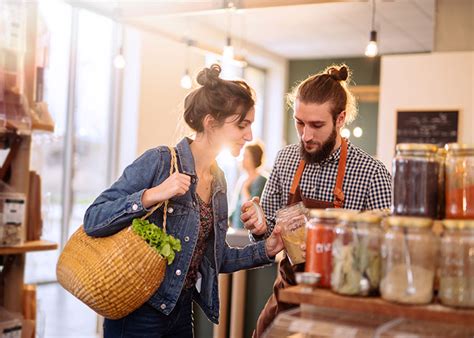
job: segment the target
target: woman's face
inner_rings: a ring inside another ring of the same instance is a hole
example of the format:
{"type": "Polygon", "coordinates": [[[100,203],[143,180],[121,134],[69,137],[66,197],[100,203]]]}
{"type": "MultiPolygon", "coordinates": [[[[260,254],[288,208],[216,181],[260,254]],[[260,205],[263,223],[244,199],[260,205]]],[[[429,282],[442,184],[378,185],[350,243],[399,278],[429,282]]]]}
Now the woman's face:
{"type": "Polygon", "coordinates": [[[251,108],[247,113],[244,119],[240,123],[237,115],[230,116],[226,118],[222,126],[219,127],[214,130],[213,140],[219,144],[221,148],[228,148],[233,156],[237,157],[240,153],[246,142],[251,141],[253,137],[252,135],[251,126],[254,121],[255,115],[255,109],[251,108]]]}

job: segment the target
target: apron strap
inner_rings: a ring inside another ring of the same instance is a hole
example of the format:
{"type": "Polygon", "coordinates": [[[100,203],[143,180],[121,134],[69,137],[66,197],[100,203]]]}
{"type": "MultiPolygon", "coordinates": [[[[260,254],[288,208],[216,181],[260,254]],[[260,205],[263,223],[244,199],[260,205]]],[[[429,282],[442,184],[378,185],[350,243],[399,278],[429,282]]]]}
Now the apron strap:
{"type": "Polygon", "coordinates": [[[347,142],[344,138],[342,138],[341,145],[340,160],[339,158],[338,170],[334,192],[334,206],[337,208],[342,208],[344,203],[344,194],[342,189],[345,172],[347,156],[348,147],[347,142]]]}
{"type": "Polygon", "coordinates": [[[295,195],[296,192],[298,187],[306,164],[304,160],[302,159],[300,162],[296,172],[294,176],[292,184],[290,189],[290,193],[291,195],[295,195]]]}

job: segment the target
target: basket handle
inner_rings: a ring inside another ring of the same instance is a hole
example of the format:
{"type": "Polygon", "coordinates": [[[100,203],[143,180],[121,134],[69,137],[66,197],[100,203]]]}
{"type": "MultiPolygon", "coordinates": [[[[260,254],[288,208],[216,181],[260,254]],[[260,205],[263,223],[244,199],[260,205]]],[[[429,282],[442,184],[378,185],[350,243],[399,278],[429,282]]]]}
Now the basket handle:
{"type": "MultiPolygon", "coordinates": [[[[163,205],[164,205],[163,214],[163,229],[166,234],[167,211],[168,205],[169,200],[167,200],[165,201],[160,202],[151,209],[147,214],[142,217],[141,216],[141,220],[145,220],[159,208],[163,205]]],[[[176,150],[172,147],[168,147],[171,157],[171,161],[169,174],[170,176],[175,172],[179,172],[178,168],[176,150]]]]}

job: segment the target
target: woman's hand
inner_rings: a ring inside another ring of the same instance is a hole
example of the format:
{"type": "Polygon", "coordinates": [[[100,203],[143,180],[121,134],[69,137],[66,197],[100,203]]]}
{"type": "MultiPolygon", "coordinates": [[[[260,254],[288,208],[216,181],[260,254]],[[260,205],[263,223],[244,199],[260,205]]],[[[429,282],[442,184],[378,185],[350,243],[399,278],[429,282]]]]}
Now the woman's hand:
{"type": "Polygon", "coordinates": [[[274,228],[272,233],[271,236],[267,238],[265,242],[265,246],[267,254],[269,258],[275,257],[283,248],[284,250],[284,244],[281,235],[281,227],[277,224],[274,228]]]}
{"type": "Polygon", "coordinates": [[[148,208],[160,202],[168,200],[173,197],[177,196],[181,196],[185,194],[189,189],[191,183],[191,179],[188,175],[177,172],[175,172],[159,185],[149,189],[145,191],[142,197],[142,203],[145,208],[148,208]]]}
{"type": "Polygon", "coordinates": [[[240,218],[245,228],[255,235],[262,235],[266,233],[267,227],[266,220],[263,214],[262,222],[258,222],[258,216],[256,211],[253,206],[253,202],[259,203],[259,197],[255,197],[251,200],[246,202],[242,205],[241,210],[241,214],[240,218]]]}

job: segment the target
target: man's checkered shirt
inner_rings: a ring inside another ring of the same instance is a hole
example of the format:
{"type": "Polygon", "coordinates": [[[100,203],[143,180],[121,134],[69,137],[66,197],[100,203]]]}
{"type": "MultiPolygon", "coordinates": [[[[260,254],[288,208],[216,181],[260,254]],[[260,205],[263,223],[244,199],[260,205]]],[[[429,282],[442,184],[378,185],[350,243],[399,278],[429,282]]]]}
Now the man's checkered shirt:
{"type": "MultiPolygon", "coordinates": [[[[343,183],[344,201],[344,209],[362,210],[385,209],[390,208],[392,195],[391,175],[382,163],[348,141],[348,151],[345,174],[343,183]]],[[[294,144],[286,147],[279,152],[269,179],[265,186],[261,200],[261,204],[266,216],[268,227],[265,237],[269,236],[275,224],[275,212],[287,204],[290,187],[301,158],[299,145],[294,144]]],[[[336,180],[340,155],[340,147],[336,152],[332,153],[330,157],[319,164],[306,164],[300,183],[300,189],[304,198],[333,202],[334,198],[333,192],[336,180]]]]}

